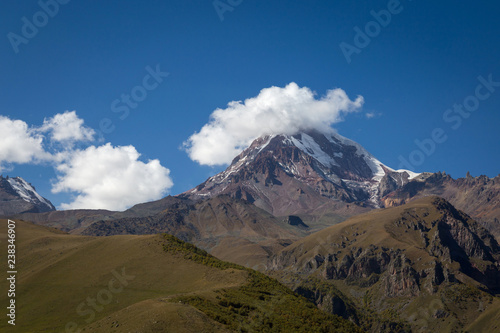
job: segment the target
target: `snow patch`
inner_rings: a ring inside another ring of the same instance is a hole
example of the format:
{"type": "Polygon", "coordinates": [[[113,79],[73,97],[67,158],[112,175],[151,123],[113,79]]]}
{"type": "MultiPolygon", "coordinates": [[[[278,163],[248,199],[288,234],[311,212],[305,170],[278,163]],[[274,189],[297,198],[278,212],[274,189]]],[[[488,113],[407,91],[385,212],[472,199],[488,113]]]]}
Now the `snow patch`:
{"type": "Polygon", "coordinates": [[[276,137],[276,135],[269,135],[267,138],[266,142],[263,144],[262,144],[257,153],[257,154],[261,152],[264,148],[266,148],[274,137],[276,137]]]}
{"type": "Polygon", "coordinates": [[[337,162],[329,155],[323,151],[316,141],[310,136],[303,133],[301,136],[301,141],[291,136],[290,139],[294,145],[315,159],[319,162],[326,167],[339,166],[337,162]]]}
{"type": "Polygon", "coordinates": [[[409,180],[411,180],[421,175],[423,173],[415,173],[415,172],[404,169],[401,169],[397,170],[394,171],[401,173],[405,172],[408,173],[409,177],[409,180]]]}
{"type": "Polygon", "coordinates": [[[382,179],[385,174],[384,167],[392,171],[393,169],[386,166],[377,159],[358,143],[354,141],[344,137],[337,133],[330,134],[330,136],[326,135],[327,139],[334,144],[338,144],[339,141],[342,145],[349,146],[354,146],[356,149],[356,155],[362,157],[370,168],[373,174],[373,178],[372,179],[378,182],[382,179]]]}

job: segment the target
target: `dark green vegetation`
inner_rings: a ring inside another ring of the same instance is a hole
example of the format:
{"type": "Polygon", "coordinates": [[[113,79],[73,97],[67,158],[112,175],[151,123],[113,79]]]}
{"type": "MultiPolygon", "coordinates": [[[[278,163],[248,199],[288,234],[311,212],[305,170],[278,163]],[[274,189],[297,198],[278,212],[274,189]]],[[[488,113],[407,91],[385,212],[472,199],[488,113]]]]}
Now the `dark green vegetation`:
{"type": "Polygon", "coordinates": [[[229,328],[241,332],[362,332],[359,328],[342,318],[319,311],[314,305],[291,291],[276,280],[256,271],[234,264],[220,261],[206,252],[169,235],[164,235],[168,241],[164,246],[165,251],[173,253],[180,253],[186,259],[212,267],[218,268],[223,270],[232,268],[248,272],[248,282],[242,286],[217,290],[211,296],[182,296],[176,297],[171,301],[186,303],[194,306],[214,320],[223,324],[229,328]]]}

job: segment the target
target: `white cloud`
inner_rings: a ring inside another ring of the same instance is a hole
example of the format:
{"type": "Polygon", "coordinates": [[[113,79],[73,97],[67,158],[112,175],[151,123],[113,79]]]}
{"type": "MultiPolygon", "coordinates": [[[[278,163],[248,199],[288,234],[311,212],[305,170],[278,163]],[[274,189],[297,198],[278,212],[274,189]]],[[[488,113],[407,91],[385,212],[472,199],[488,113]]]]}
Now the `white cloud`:
{"type": "Polygon", "coordinates": [[[52,188],[53,193],[64,192],[74,192],[78,193],[73,202],[61,205],[61,209],[78,209],[82,208],[97,209],[123,210],[134,204],[153,200],[161,198],[173,184],[169,175],[170,171],[161,165],[158,160],[151,160],[146,163],[138,160],[140,155],[133,146],[113,147],[109,143],[100,147],[91,146],[84,150],[74,150],[67,160],[56,168],[60,174],[52,188]]]}
{"type": "Polygon", "coordinates": [[[19,120],[13,120],[7,117],[0,116],[0,131],[1,135],[0,146],[0,170],[4,170],[8,164],[15,163],[19,164],[30,163],[38,163],[42,161],[51,159],[51,155],[45,151],[42,144],[43,140],[43,136],[39,134],[34,130],[29,128],[26,122],[19,120]]]}
{"type": "Polygon", "coordinates": [[[77,141],[92,141],[95,134],[94,130],[88,127],[84,126],[84,120],[78,117],[75,111],[66,111],[61,114],[57,114],[53,117],[48,119],[44,119],[44,124],[38,129],[42,132],[50,132],[52,141],[63,142],[70,145],[77,141]]]}
{"type": "Polygon", "coordinates": [[[267,134],[295,134],[301,131],[312,129],[323,131],[330,130],[331,125],[342,120],[342,114],[358,111],[363,103],[363,98],[359,95],[353,102],[342,89],[328,90],[325,96],[317,99],[314,92],[306,87],[300,87],[293,82],[283,88],[273,87],[262,89],[258,96],[241,101],[231,101],[226,109],[217,109],[211,114],[210,121],[198,132],[193,134],[183,145],[192,160],[205,165],[218,165],[230,163],[232,159],[258,137],[267,134]]]}
{"type": "Polygon", "coordinates": [[[42,162],[61,160],[63,154],[61,151],[49,152],[46,148],[47,144],[45,134],[50,133],[51,140],[63,143],[67,148],[71,148],[76,141],[92,141],[95,133],[92,129],[84,126],[84,121],[78,117],[75,111],[67,111],[45,120],[42,126],[37,126],[29,127],[27,123],[21,120],[11,119],[4,116],[0,116],[0,131],[2,138],[0,141],[0,171],[8,169],[11,169],[10,164],[38,164],[42,162]]]}
{"type": "Polygon", "coordinates": [[[53,193],[68,192],[75,195],[73,202],[60,205],[61,209],[92,208],[98,208],[114,210],[123,210],[135,204],[161,198],[173,184],[169,175],[170,171],[161,165],[158,160],[151,160],[146,163],[139,160],[140,155],[133,146],[114,147],[109,144],[97,147],[92,145],[82,150],[73,148],[77,142],[85,143],[94,139],[95,131],[88,127],[84,126],[84,121],[78,117],[75,111],[67,111],[44,120],[41,126],[29,127],[27,123],[21,120],[14,120],[0,115],[0,132],[2,136],[0,143],[0,171],[12,170],[12,164],[39,164],[46,161],[57,170],[58,175],[52,187],[53,193]]]}

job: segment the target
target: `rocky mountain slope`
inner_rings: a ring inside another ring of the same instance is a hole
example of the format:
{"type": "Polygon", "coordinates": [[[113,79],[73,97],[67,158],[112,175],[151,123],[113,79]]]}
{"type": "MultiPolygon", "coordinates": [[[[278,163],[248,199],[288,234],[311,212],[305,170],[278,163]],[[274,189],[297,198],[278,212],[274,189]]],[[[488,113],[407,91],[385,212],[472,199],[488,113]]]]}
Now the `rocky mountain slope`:
{"type": "Polygon", "coordinates": [[[98,235],[170,233],[195,244],[226,260],[230,260],[251,267],[260,268],[270,254],[292,241],[340,222],[350,217],[381,207],[400,205],[417,198],[432,195],[442,196],[479,221],[497,236],[500,236],[500,184],[497,179],[483,177],[454,180],[448,175],[427,173],[417,174],[403,170],[395,170],[383,164],[358,144],[335,133],[324,134],[316,130],[294,135],[277,135],[258,138],[249,147],[236,157],[228,168],[193,189],[175,197],[169,197],[156,201],[137,205],[123,212],[113,212],[101,210],[81,210],[39,213],[26,213],[15,216],[40,224],[53,227],[76,234],[98,235]]]}
{"type": "Polygon", "coordinates": [[[385,318],[406,323],[416,332],[453,332],[462,330],[482,332],[495,331],[500,327],[500,300],[497,296],[500,291],[500,247],[494,237],[476,222],[443,199],[436,197],[426,197],[402,206],[379,210],[360,215],[304,238],[280,251],[271,262],[268,268],[294,289],[315,302],[319,307],[359,323],[365,322],[366,315],[373,312],[385,318]]]}
{"type": "Polygon", "coordinates": [[[57,228],[64,231],[75,234],[79,234],[86,228],[93,223],[99,221],[104,221],[129,217],[139,218],[152,216],[183,200],[170,196],[168,196],[159,200],[138,204],[125,211],[121,212],[98,209],[84,209],[46,212],[42,213],[24,213],[11,215],[8,217],[26,220],[44,226],[57,228]]]}
{"type": "Polygon", "coordinates": [[[20,177],[13,178],[0,176],[0,216],[8,216],[21,213],[29,212],[36,213],[54,211],[55,209],[51,202],[38,194],[33,186],[20,177]]]}
{"type": "Polygon", "coordinates": [[[490,178],[486,176],[473,177],[469,174],[464,178],[454,179],[445,173],[428,174],[423,181],[417,181],[408,183],[383,197],[382,202],[383,206],[387,207],[401,205],[414,199],[432,195],[436,195],[446,199],[456,207],[464,211],[478,221],[500,240],[500,175],[494,178],[490,178]]]}

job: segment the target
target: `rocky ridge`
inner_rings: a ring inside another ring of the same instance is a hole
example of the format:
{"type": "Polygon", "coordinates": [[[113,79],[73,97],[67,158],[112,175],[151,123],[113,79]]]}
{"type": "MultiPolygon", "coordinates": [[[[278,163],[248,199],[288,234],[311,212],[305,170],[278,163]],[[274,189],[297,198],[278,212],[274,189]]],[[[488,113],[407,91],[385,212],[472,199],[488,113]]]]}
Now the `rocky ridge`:
{"type": "MultiPolygon", "coordinates": [[[[319,307],[324,306],[323,301],[331,302],[339,293],[321,292],[321,285],[331,286],[341,291],[343,308],[351,301],[359,308],[368,306],[381,314],[392,311],[398,311],[401,319],[419,329],[423,327],[412,318],[420,303],[429,304],[433,299],[439,306],[435,311],[440,311],[436,318],[426,319],[426,326],[431,322],[434,327],[453,325],[458,326],[472,323],[464,318],[470,309],[479,307],[481,303],[500,292],[500,247],[494,237],[478,223],[443,199],[435,197],[427,197],[403,206],[363,214],[309,236],[281,250],[273,259],[269,266],[270,272],[274,272],[307,297],[313,295],[319,307]],[[463,309],[446,305],[443,301],[458,297],[466,291],[477,295],[470,299],[461,299],[463,309]],[[316,278],[319,282],[313,288],[306,282],[316,278]]],[[[339,315],[347,315],[341,311],[339,315]]]]}

